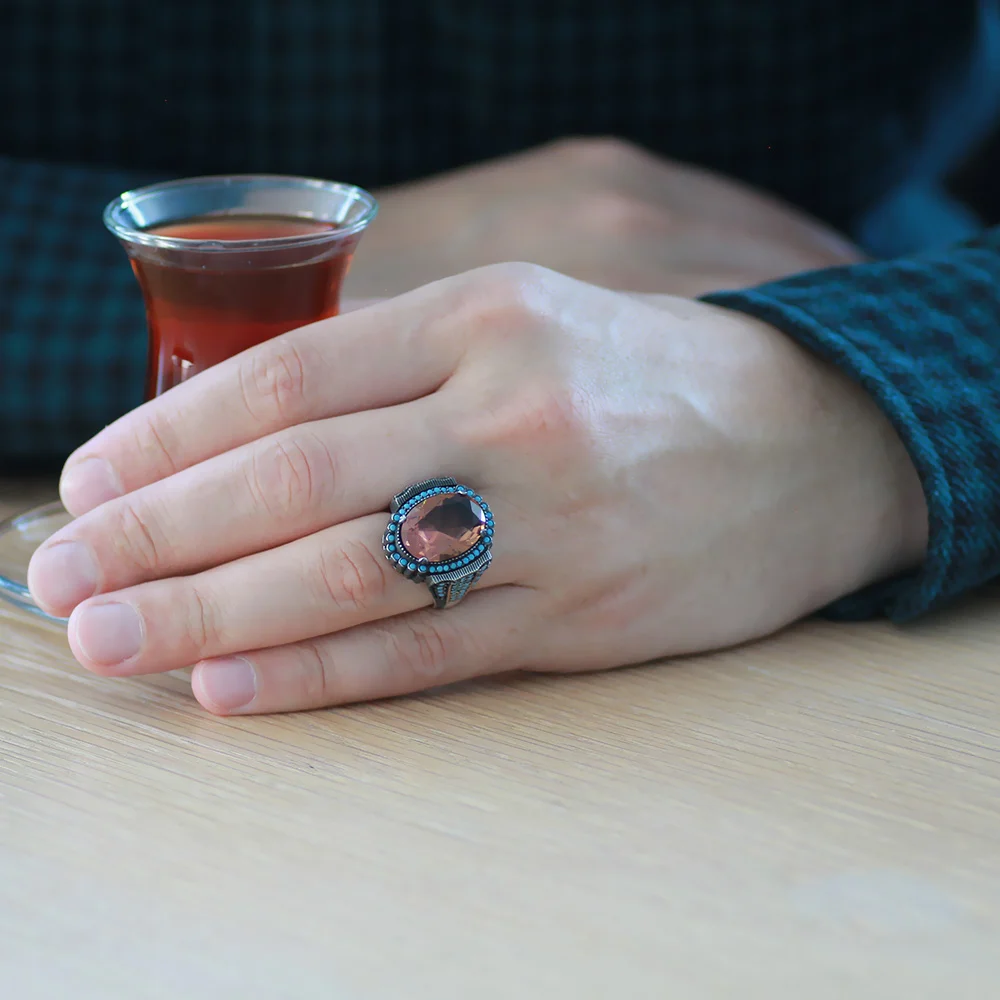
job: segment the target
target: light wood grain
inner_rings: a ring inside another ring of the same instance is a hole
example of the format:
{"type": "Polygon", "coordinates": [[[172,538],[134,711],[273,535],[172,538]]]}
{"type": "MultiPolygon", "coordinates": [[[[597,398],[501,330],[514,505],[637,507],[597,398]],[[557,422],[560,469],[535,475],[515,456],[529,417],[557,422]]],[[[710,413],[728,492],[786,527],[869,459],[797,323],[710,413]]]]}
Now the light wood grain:
{"type": "Polygon", "coordinates": [[[183,674],[126,682],[92,678],[74,666],[62,636],[0,610],[0,996],[18,1000],[65,998],[552,998],[986,998],[1000,995],[1000,598],[986,595],[906,631],[881,623],[847,626],[813,622],[751,647],[678,663],[597,676],[483,683],[396,702],[286,717],[220,721],[200,713],[183,674]]]}

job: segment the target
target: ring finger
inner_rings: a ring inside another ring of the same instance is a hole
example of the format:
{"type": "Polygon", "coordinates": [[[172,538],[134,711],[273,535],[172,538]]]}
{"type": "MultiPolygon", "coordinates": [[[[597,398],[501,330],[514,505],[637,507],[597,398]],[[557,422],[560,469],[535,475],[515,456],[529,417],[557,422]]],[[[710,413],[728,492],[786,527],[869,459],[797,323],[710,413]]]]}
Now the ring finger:
{"type": "MultiPolygon", "coordinates": [[[[69,620],[69,643],[80,664],[99,674],[123,676],[160,672],[190,665],[201,659],[296,642],[418,609],[432,603],[427,589],[394,572],[380,549],[387,515],[372,515],[335,526],[278,547],[190,576],[154,581],[86,601],[77,607],[69,620]]],[[[486,579],[488,584],[509,582],[510,567],[501,559],[486,579]]]]}

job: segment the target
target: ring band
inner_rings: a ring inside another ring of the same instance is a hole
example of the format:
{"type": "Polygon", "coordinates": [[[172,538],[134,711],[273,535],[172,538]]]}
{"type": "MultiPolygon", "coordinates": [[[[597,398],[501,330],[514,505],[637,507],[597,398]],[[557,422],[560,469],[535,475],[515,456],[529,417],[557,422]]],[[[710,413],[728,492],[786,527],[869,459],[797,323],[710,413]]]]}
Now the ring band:
{"type": "Polygon", "coordinates": [[[449,477],[439,477],[413,485],[394,497],[390,506],[391,518],[383,538],[383,547],[386,557],[398,572],[407,578],[428,586],[438,610],[458,604],[485,572],[492,560],[494,521],[489,505],[472,489],[449,477]]]}

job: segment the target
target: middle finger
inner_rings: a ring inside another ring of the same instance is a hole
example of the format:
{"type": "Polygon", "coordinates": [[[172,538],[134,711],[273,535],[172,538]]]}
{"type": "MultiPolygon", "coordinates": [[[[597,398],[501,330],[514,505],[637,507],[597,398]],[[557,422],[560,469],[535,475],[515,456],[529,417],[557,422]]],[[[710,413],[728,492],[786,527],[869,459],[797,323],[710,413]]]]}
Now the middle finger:
{"type": "Polygon", "coordinates": [[[436,432],[434,396],[411,403],[299,425],[238,448],[94,509],[58,532],[35,552],[29,571],[29,583],[38,602],[53,614],[68,615],[81,600],[153,579],[194,572],[282,544],[326,527],[387,508],[390,497],[409,483],[459,467],[456,455],[448,453],[447,437],[436,432]]]}

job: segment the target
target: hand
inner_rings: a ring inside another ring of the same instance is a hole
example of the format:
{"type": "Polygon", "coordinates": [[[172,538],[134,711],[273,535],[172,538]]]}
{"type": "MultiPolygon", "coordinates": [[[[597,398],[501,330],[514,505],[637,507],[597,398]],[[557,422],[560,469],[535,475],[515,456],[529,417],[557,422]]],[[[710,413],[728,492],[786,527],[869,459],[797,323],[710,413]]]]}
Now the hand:
{"type": "Polygon", "coordinates": [[[384,298],[476,267],[513,260],[529,261],[601,286],[643,292],[663,292],[691,296],[726,287],[745,287],[798,272],[861,260],[861,252],[825,226],[771,197],[698,168],[677,164],[615,139],[564,140],[515,156],[379,193],[381,215],[363,240],[347,283],[349,294],[384,298]]]}
{"type": "Polygon", "coordinates": [[[496,671],[596,669],[737,643],[772,632],[853,588],[916,564],[923,553],[926,514],[917,477],[894,431],[862,391],[765,324],[700,302],[612,293],[530,265],[501,265],[453,278],[378,305],[294,331],[207,371],[114,423],[69,459],[61,485],[65,504],[79,517],[38,550],[28,572],[33,595],[51,613],[70,614],[70,647],[84,667],[120,677],[195,665],[192,688],[201,704],[217,713],[286,711],[396,695],[496,671]],[[392,572],[379,549],[389,497],[409,484],[446,473],[479,489],[496,514],[495,562],[477,590],[452,610],[432,611],[428,590],[392,572]]]}

